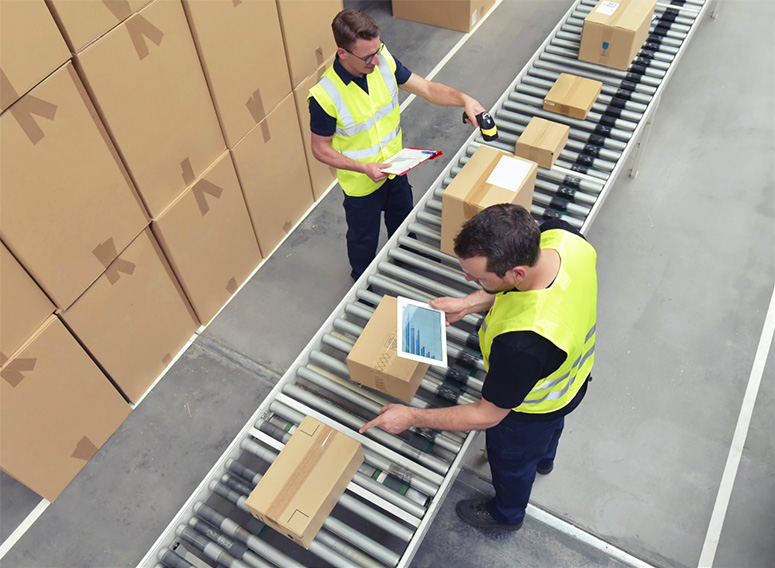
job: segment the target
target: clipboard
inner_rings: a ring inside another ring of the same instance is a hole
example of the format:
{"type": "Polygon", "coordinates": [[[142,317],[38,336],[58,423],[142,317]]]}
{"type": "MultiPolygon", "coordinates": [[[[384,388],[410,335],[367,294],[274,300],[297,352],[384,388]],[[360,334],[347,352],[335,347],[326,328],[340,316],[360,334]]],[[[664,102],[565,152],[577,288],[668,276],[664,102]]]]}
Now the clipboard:
{"type": "Polygon", "coordinates": [[[393,175],[403,175],[420,164],[426,161],[435,159],[442,155],[442,151],[420,148],[405,147],[387,160],[384,162],[392,165],[380,171],[393,175]]]}

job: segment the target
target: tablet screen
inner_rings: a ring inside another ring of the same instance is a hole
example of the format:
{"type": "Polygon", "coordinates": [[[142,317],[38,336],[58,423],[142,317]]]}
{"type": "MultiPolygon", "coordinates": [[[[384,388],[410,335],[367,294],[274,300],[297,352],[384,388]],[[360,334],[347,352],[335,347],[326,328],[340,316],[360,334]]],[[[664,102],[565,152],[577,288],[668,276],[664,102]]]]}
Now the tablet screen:
{"type": "Polygon", "coordinates": [[[410,359],[434,365],[447,366],[446,329],[444,311],[432,309],[429,305],[406,298],[397,297],[398,315],[397,353],[399,357],[410,359]]]}

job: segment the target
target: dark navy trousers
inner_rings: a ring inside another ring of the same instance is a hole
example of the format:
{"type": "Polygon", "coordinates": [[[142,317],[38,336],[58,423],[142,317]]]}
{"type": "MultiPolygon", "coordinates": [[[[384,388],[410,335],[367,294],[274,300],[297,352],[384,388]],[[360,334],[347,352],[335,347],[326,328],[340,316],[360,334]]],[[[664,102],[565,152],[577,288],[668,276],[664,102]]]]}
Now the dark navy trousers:
{"type": "Polygon", "coordinates": [[[412,191],[406,175],[391,177],[374,192],[366,196],[358,197],[344,195],[344,210],[348,229],[346,235],[348,257],[352,269],[351,275],[354,280],[362,274],[376,255],[379,239],[383,211],[388,238],[392,235],[411,211],[413,207],[412,191]]]}
{"type": "Polygon", "coordinates": [[[517,524],[523,521],[536,473],[536,469],[542,461],[544,466],[554,461],[559,441],[564,425],[564,417],[548,421],[522,421],[512,420],[507,417],[497,425],[486,430],[486,446],[496,497],[488,503],[488,510],[495,519],[502,523],[517,524]]]}

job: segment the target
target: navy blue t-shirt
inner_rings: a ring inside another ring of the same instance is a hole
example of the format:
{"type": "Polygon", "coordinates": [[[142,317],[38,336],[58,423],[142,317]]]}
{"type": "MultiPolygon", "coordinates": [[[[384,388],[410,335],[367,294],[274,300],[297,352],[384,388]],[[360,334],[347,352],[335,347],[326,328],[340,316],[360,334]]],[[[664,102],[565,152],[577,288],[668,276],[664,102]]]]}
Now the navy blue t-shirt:
{"type": "MultiPolygon", "coordinates": [[[[544,337],[532,331],[514,331],[498,335],[493,341],[489,357],[490,367],[484,382],[482,393],[483,398],[501,408],[514,408],[520,405],[538,381],[556,371],[566,359],[566,353],[544,337]]],[[[578,393],[565,407],[551,413],[537,414],[510,412],[505,419],[529,421],[552,420],[567,414],[576,408],[586,394],[587,380],[578,393]]],[[[553,229],[563,229],[583,237],[580,232],[567,222],[560,220],[550,220],[541,224],[541,232],[553,229]]],[[[515,289],[505,293],[521,293],[515,289]]]]}
{"type": "MultiPolygon", "coordinates": [[[[310,122],[310,130],[317,135],[325,137],[333,136],[336,130],[336,118],[327,114],[312,96],[309,100],[310,122]]],[[[333,65],[336,73],[345,84],[349,84],[352,80],[368,94],[368,89],[367,76],[357,77],[348,72],[341,64],[337,55],[333,65]]],[[[401,64],[399,60],[394,58],[396,64],[395,77],[398,86],[403,84],[411,77],[412,72],[401,64]]]]}

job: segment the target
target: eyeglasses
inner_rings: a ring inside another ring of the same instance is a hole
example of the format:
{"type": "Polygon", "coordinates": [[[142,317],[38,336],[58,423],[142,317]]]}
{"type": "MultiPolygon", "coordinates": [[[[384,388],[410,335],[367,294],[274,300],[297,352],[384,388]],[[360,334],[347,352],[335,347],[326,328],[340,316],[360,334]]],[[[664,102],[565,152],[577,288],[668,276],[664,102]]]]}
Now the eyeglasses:
{"type": "Polygon", "coordinates": [[[347,52],[351,54],[365,62],[366,64],[370,64],[376,56],[380,54],[384,50],[385,44],[381,42],[379,49],[374,53],[365,57],[358,56],[349,50],[344,48],[347,52]]]}

